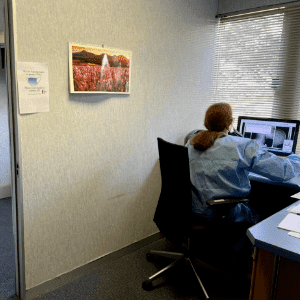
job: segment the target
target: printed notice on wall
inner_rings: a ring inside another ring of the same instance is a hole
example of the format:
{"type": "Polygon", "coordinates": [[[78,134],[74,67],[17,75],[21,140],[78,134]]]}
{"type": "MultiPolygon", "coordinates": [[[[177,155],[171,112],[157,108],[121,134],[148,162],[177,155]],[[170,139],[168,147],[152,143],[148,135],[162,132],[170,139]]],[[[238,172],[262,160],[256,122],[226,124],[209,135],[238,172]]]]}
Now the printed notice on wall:
{"type": "Polygon", "coordinates": [[[36,113],[43,112],[49,112],[49,93],[48,70],[48,63],[28,62],[17,62],[17,76],[18,84],[19,100],[19,104],[20,114],[36,113]]]}

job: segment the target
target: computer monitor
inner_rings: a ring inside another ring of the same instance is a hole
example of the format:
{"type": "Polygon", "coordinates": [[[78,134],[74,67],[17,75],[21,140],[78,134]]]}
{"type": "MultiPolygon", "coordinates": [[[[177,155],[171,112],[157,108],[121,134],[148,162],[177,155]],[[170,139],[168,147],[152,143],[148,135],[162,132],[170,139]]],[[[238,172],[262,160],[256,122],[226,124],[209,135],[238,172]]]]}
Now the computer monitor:
{"type": "Polygon", "coordinates": [[[261,146],[270,152],[280,156],[287,156],[294,153],[296,149],[297,143],[300,120],[290,120],[267,118],[263,118],[240,116],[238,119],[238,125],[237,130],[241,133],[243,137],[253,139],[257,141],[261,146]]]}

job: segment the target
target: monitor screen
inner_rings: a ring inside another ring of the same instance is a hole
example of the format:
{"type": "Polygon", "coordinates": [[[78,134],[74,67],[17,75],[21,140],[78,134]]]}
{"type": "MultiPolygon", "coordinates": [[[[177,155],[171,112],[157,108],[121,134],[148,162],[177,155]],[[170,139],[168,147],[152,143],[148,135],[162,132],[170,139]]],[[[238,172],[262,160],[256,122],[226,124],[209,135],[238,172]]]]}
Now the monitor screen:
{"type": "Polygon", "coordinates": [[[269,118],[261,118],[240,116],[238,119],[238,125],[237,130],[241,133],[243,137],[253,139],[257,141],[262,147],[271,152],[277,155],[283,156],[287,156],[296,152],[297,141],[300,121],[296,120],[273,119],[269,118]]]}

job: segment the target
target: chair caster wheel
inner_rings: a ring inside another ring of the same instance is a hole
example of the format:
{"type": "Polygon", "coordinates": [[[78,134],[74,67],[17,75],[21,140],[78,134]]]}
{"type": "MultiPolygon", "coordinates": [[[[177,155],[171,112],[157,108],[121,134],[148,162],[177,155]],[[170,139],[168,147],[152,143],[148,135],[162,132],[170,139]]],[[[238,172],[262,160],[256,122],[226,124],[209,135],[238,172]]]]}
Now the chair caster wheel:
{"type": "Polygon", "coordinates": [[[154,259],[154,255],[153,254],[147,253],[146,256],[146,258],[148,262],[152,262],[154,259]]]}
{"type": "Polygon", "coordinates": [[[152,286],[152,282],[149,280],[147,280],[142,283],[142,288],[147,291],[151,290],[152,286]]]}

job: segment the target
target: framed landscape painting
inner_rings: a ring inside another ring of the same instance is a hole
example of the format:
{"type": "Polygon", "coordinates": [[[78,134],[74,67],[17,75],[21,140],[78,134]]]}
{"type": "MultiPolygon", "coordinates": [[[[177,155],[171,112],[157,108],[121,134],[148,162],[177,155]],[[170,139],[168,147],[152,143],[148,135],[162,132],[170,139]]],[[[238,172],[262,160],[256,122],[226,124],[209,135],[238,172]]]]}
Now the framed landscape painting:
{"type": "Polygon", "coordinates": [[[131,58],[132,54],[131,51],[127,51],[115,49],[110,49],[101,47],[75,44],[69,42],[69,67],[70,89],[70,93],[101,93],[130,94],[130,88],[131,58]]]}

